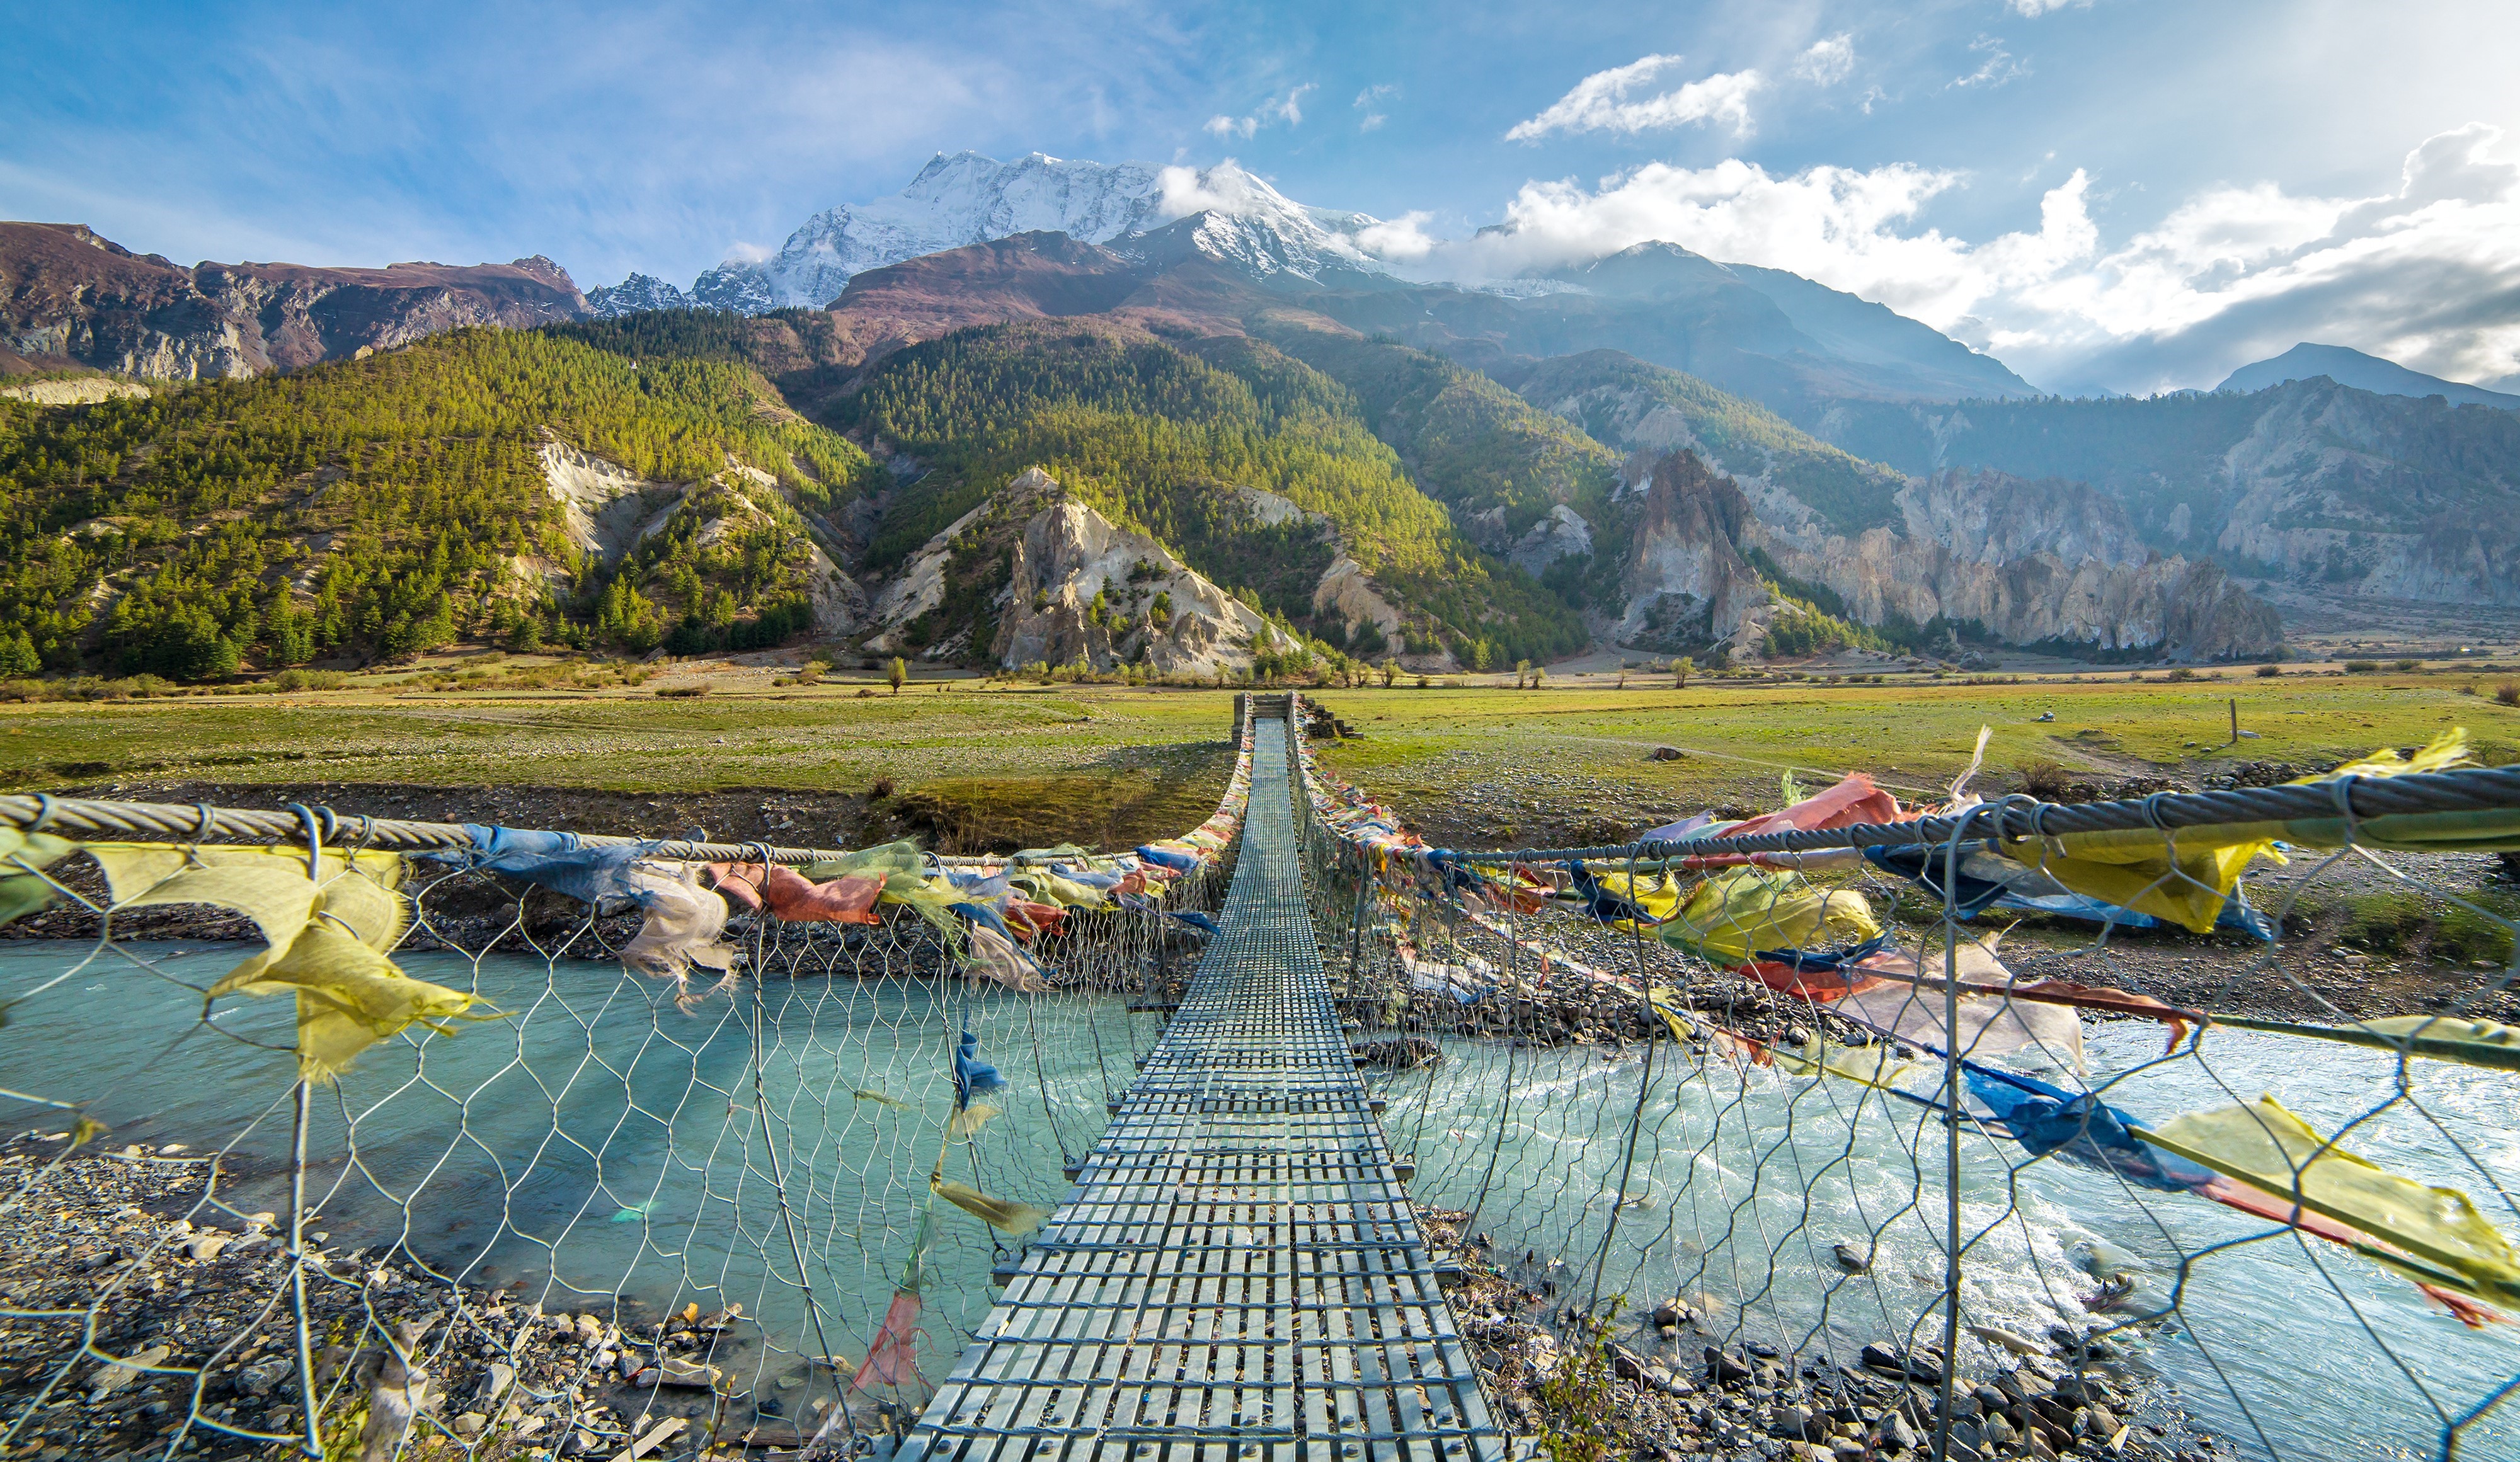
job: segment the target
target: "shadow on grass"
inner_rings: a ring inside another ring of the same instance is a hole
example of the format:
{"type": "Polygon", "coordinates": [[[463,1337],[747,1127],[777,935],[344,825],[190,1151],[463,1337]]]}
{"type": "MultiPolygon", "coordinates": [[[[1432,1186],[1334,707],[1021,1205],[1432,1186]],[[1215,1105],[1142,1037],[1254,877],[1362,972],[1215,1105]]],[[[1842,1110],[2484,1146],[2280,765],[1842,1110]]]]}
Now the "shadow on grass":
{"type": "Polygon", "coordinates": [[[1070,842],[1089,848],[1119,849],[1190,831],[1213,813],[1233,766],[1233,752],[1224,743],[1169,748],[1158,758],[1032,776],[949,777],[924,782],[881,800],[876,808],[900,833],[919,837],[939,852],[955,854],[1000,853],[1070,842]]]}

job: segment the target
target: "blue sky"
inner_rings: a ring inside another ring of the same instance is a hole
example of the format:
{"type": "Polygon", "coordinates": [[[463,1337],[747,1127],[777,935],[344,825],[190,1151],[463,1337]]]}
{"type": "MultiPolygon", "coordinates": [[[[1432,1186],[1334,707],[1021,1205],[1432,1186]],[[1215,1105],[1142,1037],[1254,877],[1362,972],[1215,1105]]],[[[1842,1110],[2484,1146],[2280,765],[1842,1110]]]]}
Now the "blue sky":
{"type": "Polygon", "coordinates": [[[554,6],[11,5],[0,82],[0,216],[87,223],[129,246],[176,257],[342,263],[554,256],[588,286],[639,269],[684,283],[738,245],[774,245],[812,211],[894,192],[939,149],[1208,164],[1231,156],[1301,201],[1412,219],[1435,260],[1471,269],[1476,251],[1443,244],[1509,219],[1531,244],[1568,251],[1666,236],[1718,257],[1791,268],[1926,319],[2061,390],[2210,385],[2227,370],[2305,338],[2356,345],[2453,377],[2493,381],[2520,371],[2520,7],[2503,4],[1956,0],[1900,7],[1833,3],[1316,5],[651,6],[617,13],[554,6]]]}

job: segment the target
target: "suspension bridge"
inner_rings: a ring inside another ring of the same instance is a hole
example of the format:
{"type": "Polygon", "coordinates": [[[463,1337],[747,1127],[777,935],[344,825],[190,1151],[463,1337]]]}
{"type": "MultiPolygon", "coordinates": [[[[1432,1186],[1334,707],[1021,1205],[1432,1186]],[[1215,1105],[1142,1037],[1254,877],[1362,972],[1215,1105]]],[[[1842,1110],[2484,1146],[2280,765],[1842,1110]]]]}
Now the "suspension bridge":
{"type": "Polygon", "coordinates": [[[2520,1203],[2498,1165],[2519,1047],[2512,914],[2493,859],[2520,846],[2520,771],[2383,753],[2303,783],[2058,807],[2020,797],[1904,808],[1858,775],[1776,815],[1605,848],[1436,850],[1305,752],[1290,696],[1238,704],[1239,765],[1206,823],[1127,851],[970,856],[655,839],[234,808],[0,795],[0,907],[27,938],[0,945],[2,1109],[41,1124],[0,1143],[0,1440],[17,1456],[795,1458],[1505,1461],[1549,1432],[1584,1450],[1895,1458],[2219,1455],[2370,1456],[2427,1435],[2443,1456],[2515,1456],[2520,1203]],[[2318,922],[2382,889],[2423,905],[2439,989],[2344,1009],[2318,922]],[[2181,978],[2127,928],[2220,929],[2214,981],[2181,978]],[[1430,1243],[1428,1221],[1498,1233],[1468,1277],[1430,1243]],[[2281,839],[2294,861],[2253,914],[2239,871],[2281,839]],[[1996,908],[2045,914],[2002,958],[1976,914],[1996,908]],[[240,938],[239,914],[267,945],[234,967],[211,950],[240,938]]]}
{"type": "Polygon", "coordinates": [[[1319,953],[1299,865],[1285,697],[1255,698],[1249,805],[1240,853],[1216,934],[1179,1006],[1079,1174],[1077,1188],[1027,1250],[1005,1294],[906,1440],[903,1458],[1142,1456],[1163,1459],[1505,1458],[1509,1440],[1493,1420],[1379,1123],[1347,1042],[1319,953]]]}

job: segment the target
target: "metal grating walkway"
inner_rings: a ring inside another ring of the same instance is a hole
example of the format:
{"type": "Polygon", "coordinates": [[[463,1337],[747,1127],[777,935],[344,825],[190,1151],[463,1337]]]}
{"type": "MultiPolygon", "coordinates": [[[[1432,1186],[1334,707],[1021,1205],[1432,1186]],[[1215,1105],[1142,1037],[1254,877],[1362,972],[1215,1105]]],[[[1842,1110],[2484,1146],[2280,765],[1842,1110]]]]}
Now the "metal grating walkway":
{"type": "Polygon", "coordinates": [[[1283,721],[1257,722],[1247,822],[1221,924],[1185,997],[1064,1205],[1028,1249],[1004,1297],[905,1441],[900,1457],[970,1459],[1130,1457],[1175,1462],[1249,1459],[1506,1459],[1512,1444],[1493,1421],[1334,1012],[1301,884],[1283,721]]]}

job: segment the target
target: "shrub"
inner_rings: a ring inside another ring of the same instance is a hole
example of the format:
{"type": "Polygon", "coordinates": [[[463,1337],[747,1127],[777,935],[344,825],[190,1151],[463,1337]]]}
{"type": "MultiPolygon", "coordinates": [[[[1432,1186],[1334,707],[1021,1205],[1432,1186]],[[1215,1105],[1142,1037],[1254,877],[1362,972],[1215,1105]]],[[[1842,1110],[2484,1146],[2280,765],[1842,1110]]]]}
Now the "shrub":
{"type": "Polygon", "coordinates": [[[2505,682],[2496,687],[2495,697],[2496,703],[2508,707],[2520,707],[2520,682],[2505,682]]]}
{"type": "Polygon", "coordinates": [[[2343,670],[2348,674],[2375,673],[2380,667],[2376,660],[2350,660],[2343,663],[2343,670]]]}
{"type": "Polygon", "coordinates": [[[2185,682],[2194,680],[2197,676],[2191,668],[2182,666],[2173,668],[2166,673],[2165,680],[2173,682],[2185,682]]]}
{"type": "Polygon", "coordinates": [[[2065,796],[2071,784],[2071,777],[2067,769],[2053,761],[2036,760],[2021,765],[2020,771],[2024,790],[2046,801],[2057,801],[2065,796]]]}
{"type": "Polygon", "coordinates": [[[2421,664],[2421,660],[2410,658],[2402,658],[2394,661],[2393,668],[2400,672],[2410,672],[2418,669],[2421,664]]]}
{"type": "Polygon", "coordinates": [[[282,672],[271,681],[273,688],[282,692],[336,689],[345,685],[348,678],[345,673],[337,671],[318,671],[292,668],[282,672]]]}
{"type": "Polygon", "coordinates": [[[703,682],[698,684],[666,687],[658,689],[655,694],[661,697],[672,698],[691,698],[703,697],[711,693],[713,687],[710,683],[703,682]]]}
{"type": "Polygon", "coordinates": [[[870,786],[867,795],[871,801],[880,801],[891,798],[895,794],[896,788],[893,779],[886,775],[878,777],[870,786]]]}
{"type": "Polygon", "coordinates": [[[2278,678],[2282,673],[2279,666],[2272,663],[2258,665],[2253,673],[2260,678],[2278,678]]]}

